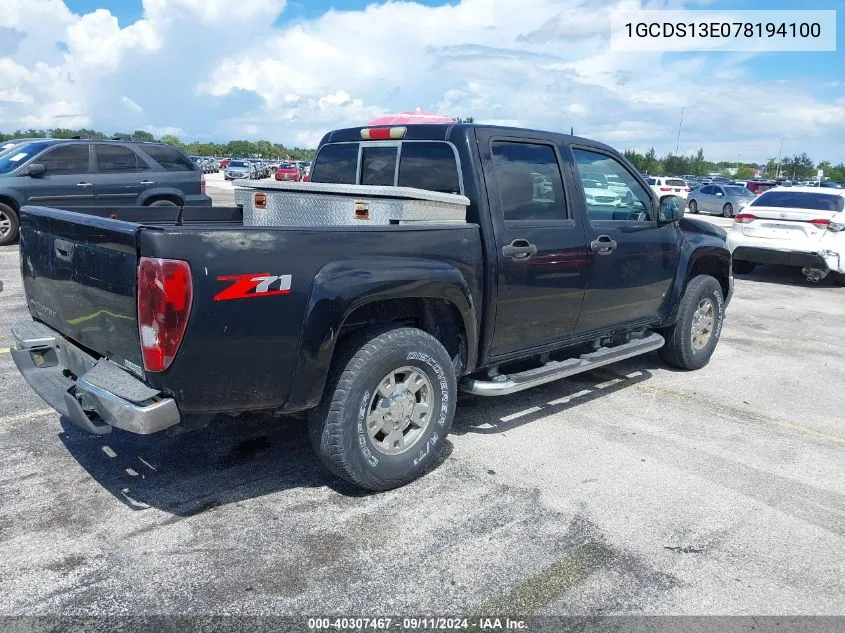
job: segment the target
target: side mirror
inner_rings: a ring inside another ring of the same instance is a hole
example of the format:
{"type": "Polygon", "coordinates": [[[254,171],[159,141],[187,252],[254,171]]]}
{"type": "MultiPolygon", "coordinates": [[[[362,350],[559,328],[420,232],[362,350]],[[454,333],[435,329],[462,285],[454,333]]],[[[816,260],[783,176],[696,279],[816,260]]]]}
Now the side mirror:
{"type": "Polygon", "coordinates": [[[29,165],[26,171],[26,174],[31,177],[38,177],[43,176],[46,172],[46,165],[38,163],[34,163],[29,165]]]}
{"type": "Polygon", "coordinates": [[[662,223],[669,223],[679,221],[683,215],[685,203],[684,199],[678,196],[666,196],[660,201],[659,220],[662,223]]]}

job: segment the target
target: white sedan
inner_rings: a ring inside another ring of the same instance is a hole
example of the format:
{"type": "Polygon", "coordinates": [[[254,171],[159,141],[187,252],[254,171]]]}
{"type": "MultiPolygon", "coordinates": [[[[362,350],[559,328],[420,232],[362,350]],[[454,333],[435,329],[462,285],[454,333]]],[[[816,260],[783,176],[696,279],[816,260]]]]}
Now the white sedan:
{"type": "Polygon", "coordinates": [[[734,223],[727,237],[727,243],[732,253],[734,273],[743,274],[750,273],[757,264],[778,264],[799,267],[807,279],[814,282],[829,276],[839,285],[845,285],[845,191],[807,187],[776,187],[763,193],[736,215],[734,223]]]}
{"type": "Polygon", "coordinates": [[[586,178],[582,178],[582,182],[588,206],[597,205],[612,206],[616,207],[621,206],[622,198],[617,192],[610,188],[606,182],[595,179],[586,178]]]}

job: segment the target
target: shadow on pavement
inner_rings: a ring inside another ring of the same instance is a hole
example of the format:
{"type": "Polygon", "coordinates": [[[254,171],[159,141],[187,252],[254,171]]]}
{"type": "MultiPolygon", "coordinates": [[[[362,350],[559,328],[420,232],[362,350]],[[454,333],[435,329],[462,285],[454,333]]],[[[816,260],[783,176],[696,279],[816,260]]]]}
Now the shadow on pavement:
{"type": "Polygon", "coordinates": [[[621,373],[622,364],[598,369],[504,397],[480,397],[463,395],[459,402],[452,433],[459,436],[466,433],[487,434],[503,433],[536,421],[550,415],[558,414],[636,385],[651,378],[653,374],[642,366],[646,364],[666,368],[655,355],[649,354],[638,358],[638,367],[627,373],[621,373]],[[650,362],[642,363],[647,358],[650,362]]]}
{"type": "MultiPolygon", "coordinates": [[[[72,457],[107,491],[129,508],[139,510],[153,507],[182,517],[195,515],[215,507],[290,489],[327,487],[346,497],[363,497],[371,494],[327,472],[311,449],[305,419],[291,417],[275,418],[256,414],[235,420],[220,416],[206,428],[174,436],[161,433],[148,436],[139,436],[116,429],[107,436],[88,435],[68,420],[62,419],[63,432],[59,436],[72,457]]],[[[504,432],[626,389],[651,378],[653,373],[642,367],[665,367],[655,354],[638,357],[636,365],[619,364],[501,398],[461,397],[452,432],[456,436],[468,433],[489,434],[504,432]]],[[[430,471],[444,462],[452,452],[452,445],[447,439],[430,471]]]]}
{"type": "Polygon", "coordinates": [[[777,265],[758,265],[751,274],[739,274],[734,272],[735,278],[763,283],[790,286],[810,288],[825,288],[838,287],[832,280],[830,276],[816,283],[810,282],[802,275],[800,268],[777,265]]]}
{"type": "Polygon", "coordinates": [[[116,429],[106,436],[88,435],[68,420],[62,419],[63,432],[59,436],[72,456],[105,489],[130,508],[137,510],[153,507],[181,516],[190,516],[218,506],[293,488],[327,486],[346,496],[363,496],[367,493],[329,473],[313,452],[308,439],[306,421],[296,418],[273,418],[266,416],[255,416],[250,418],[234,420],[220,416],[206,428],[174,436],[161,433],[148,436],[139,436],[116,429]]]}

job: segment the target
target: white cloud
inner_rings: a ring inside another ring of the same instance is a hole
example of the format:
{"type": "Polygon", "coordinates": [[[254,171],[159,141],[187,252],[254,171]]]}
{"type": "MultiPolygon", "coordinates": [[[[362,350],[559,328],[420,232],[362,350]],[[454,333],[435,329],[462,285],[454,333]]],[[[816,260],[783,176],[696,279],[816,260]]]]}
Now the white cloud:
{"type": "Polygon", "coordinates": [[[120,102],[125,106],[131,111],[135,113],[142,113],[144,109],[127,96],[122,96],[120,102]]]}
{"type": "Polygon", "coordinates": [[[143,129],[151,133],[158,138],[169,135],[184,138],[188,136],[188,135],[183,128],[172,126],[160,126],[146,125],[143,129]]]}
{"type": "Polygon", "coordinates": [[[613,52],[608,45],[610,9],[685,5],[679,0],[521,0],[516,11],[511,0],[461,0],[436,8],[404,1],[374,2],[360,11],[331,11],[316,19],[275,28],[271,26],[285,10],[286,0],[144,0],[143,19],[123,28],[106,8],[75,16],[61,0],[0,0],[0,14],[10,35],[0,52],[0,102],[3,128],[92,126],[107,131],[141,129],[193,138],[265,137],[290,144],[313,145],[329,129],[363,123],[388,112],[422,107],[455,116],[474,116],[477,121],[561,130],[599,139],[619,148],[674,150],[681,107],[685,108],[680,150],[687,153],[702,145],[710,158],[769,157],[776,150],[785,124],[794,136],[795,151],[806,151],[818,159],[842,160],[839,142],[845,127],[843,103],[813,92],[839,86],[808,78],[777,83],[776,73],[763,76],[748,72],[749,53],[720,57],[717,64],[706,53],[668,59],[659,53],[630,54],[613,52]]]}

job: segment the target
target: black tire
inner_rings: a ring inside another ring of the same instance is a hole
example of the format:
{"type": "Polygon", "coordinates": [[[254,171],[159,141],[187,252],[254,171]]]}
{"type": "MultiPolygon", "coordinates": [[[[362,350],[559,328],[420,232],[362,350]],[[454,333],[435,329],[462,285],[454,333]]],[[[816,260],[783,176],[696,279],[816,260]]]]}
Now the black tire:
{"type": "Polygon", "coordinates": [[[733,272],[737,274],[750,274],[756,267],[756,263],[744,260],[733,260],[732,265],[733,272]]]}
{"type": "Polygon", "coordinates": [[[680,302],[676,323],[662,332],[667,343],[659,351],[661,358],[669,364],[681,369],[688,370],[700,369],[708,363],[717,345],[724,320],[725,309],[721,286],[715,278],[707,275],[698,275],[689,282],[680,302]],[[693,323],[696,312],[702,302],[707,299],[711,301],[713,313],[713,321],[707,342],[698,349],[693,344],[693,323]]]}
{"type": "Polygon", "coordinates": [[[688,203],[688,207],[691,213],[694,214],[698,214],[697,202],[694,200],[690,200],[688,203]]]}
{"type": "Polygon", "coordinates": [[[180,206],[171,200],[161,199],[160,200],[156,200],[148,204],[147,206],[154,207],[176,207],[180,206]]]}
{"type": "Polygon", "coordinates": [[[723,207],[722,212],[722,216],[728,218],[733,217],[734,215],[733,207],[732,207],[731,203],[726,203],[723,207]]]}
{"type": "Polygon", "coordinates": [[[309,416],[309,435],[315,451],[325,466],[334,474],[362,488],[373,491],[384,491],[404,485],[424,474],[436,463],[444,440],[451,428],[454,416],[457,391],[454,365],[447,352],[437,339],[419,329],[408,327],[385,326],[365,332],[352,338],[336,353],[326,385],[322,402],[309,416]],[[366,428],[366,419],[384,377],[407,367],[427,377],[431,408],[429,421],[404,452],[389,455],[383,452],[385,438],[377,444],[366,428]]]}
{"type": "Polygon", "coordinates": [[[10,245],[17,240],[19,232],[19,219],[17,214],[13,208],[4,203],[0,203],[0,246],[10,245]]]}

